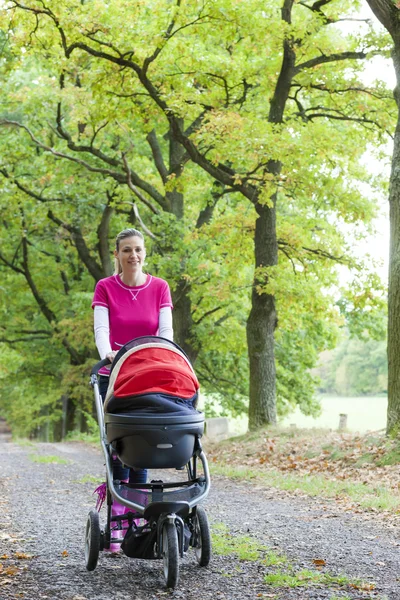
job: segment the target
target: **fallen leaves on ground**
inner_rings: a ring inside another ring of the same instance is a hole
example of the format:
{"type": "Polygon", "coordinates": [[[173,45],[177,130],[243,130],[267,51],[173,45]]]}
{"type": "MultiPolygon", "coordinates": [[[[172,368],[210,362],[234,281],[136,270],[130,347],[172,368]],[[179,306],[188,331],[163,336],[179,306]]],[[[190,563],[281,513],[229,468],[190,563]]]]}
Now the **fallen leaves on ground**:
{"type": "Polygon", "coordinates": [[[283,430],[273,437],[267,434],[255,439],[251,437],[248,442],[243,435],[237,442],[233,437],[229,441],[216,444],[208,444],[207,453],[211,461],[226,462],[231,465],[268,469],[277,469],[283,472],[288,471],[306,475],[323,474],[334,480],[350,480],[368,485],[384,485],[396,491],[400,491],[400,448],[399,452],[399,461],[394,464],[385,464],[385,457],[399,449],[399,441],[395,439],[388,439],[382,432],[378,432],[364,435],[323,431],[299,430],[285,434],[283,430]]]}
{"type": "MultiPolygon", "coordinates": [[[[384,488],[388,489],[395,496],[399,496],[400,507],[400,440],[386,437],[382,431],[368,433],[363,435],[354,433],[323,430],[286,429],[270,428],[256,434],[252,433],[217,443],[207,443],[207,455],[210,461],[231,467],[248,468],[255,472],[266,474],[270,471],[294,474],[301,477],[319,476],[331,481],[360,484],[366,486],[366,494],[384,488]]],[[[372,507],[366,508],[356,501],[351,500],[345,489],[334,498],[344,511],[362,514],[367,519],[372,516],[384,517],[387,525],[398,523],[400,509],[383,510],[372,507]]],[[[280,495],[307,497],[306,493],[299,488],[289,491],[279,490],[280,495]]]]}
{"type": "Polygon", "coordinates": [[[326,565],[326,561],[323,559],[313,559],[313,564],[318,567],[321,567],[326,565]]]}
{"type": "Polygon", "coordinates": [[[368,583],[360,584],[350,583],[349,586],[357,590],[362,591],[372,591],[375,589],[376,585],[373,583],[368,583]]]}
{"type": "Polygon", "coordinates": [[[34,556],[23,552],[16,552],[12,554],[3,554],[0,558],[1,562],[0,563],[0,586],[5,586],[13,583],[13,578],[22,572],[22,568],[16,565],[20,560],[30,560],[34,558],[34,556]]]}

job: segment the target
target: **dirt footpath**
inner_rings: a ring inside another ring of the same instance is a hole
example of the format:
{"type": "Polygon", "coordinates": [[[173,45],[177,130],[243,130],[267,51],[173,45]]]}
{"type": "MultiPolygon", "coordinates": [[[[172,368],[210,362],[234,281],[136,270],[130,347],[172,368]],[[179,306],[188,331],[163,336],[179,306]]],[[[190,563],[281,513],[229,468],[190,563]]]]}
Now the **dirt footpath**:
{"type": "MultiPolygon", "coordinates": [[[[149,600],[165,598],[192,600],[220,599],[237,600],[268,598],[279,600],[357,600],[369,598],[392,600],[400,600],[400,527],[373,521],[359,514],[343,513],[334,502],[321,504],[306,498],[290,498],[274,490],[232,482],[223,478],[212,478],[212,490],[205,505],[212,527],[224,537],[226,529],[236,537],[249,536],[259,543],[285,555],[288,561],[282,566],[271,565],[261,557],[256,560],[242,560],[236,555],[214,555],[208,568],[198,568],[193,551],[189,551],[181,562],[179,583],[175,591],[166,590],[161,561],[145,561],[101,553],[97,569],[90,573],[85,570],[83,541],[87,512],[96,504],[92,493],[97,484],[87,481],[88,476],[102,478],[104,471],[102,456],[98,450],[76,443],[17,445],[3,439],[0,443],[0,599],[51,600],[149,600]],[[265,583],[265,576],[277,572],[300,572],[305,569],[324,573],[334,578],[340,575],[343,581],[340,586],[336,581],[311,584],[305,580],[303,585],[291,588],[289,580],[279,588],[265,583]],[[42,462],[44,456],[59,462],[42,462]],[[315,561],[324,563],[318,571],[315,561]]],[[[105,512],[103,507],[101,517],[104,523],[105,512]]]]}

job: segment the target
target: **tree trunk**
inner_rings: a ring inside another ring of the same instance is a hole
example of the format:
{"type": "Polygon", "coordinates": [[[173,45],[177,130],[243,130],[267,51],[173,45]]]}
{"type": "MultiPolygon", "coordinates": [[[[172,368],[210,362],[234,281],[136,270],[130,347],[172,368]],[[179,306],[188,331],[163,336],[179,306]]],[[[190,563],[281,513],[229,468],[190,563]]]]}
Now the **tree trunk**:
{"type": "Polygon", "coordinates": [[[188,356],[191,362],[194,363],[198,355],[199,349],[195,347],[192,337],[192,329],[193,323],[191,301],[189,295],[190,289],[186,280],[181,280],[173,294],[174,298],[173,323],[174,335],[174,339],[179,346],[183,349],[188,356]]]}
{"type": "Polygon", "coordinates": [[[274,206],[256,204],[256,210],[258,214],[255,231],[255,259],[256,275],[254,281],[252,293],[252,305],[247,324],[247,337],[250,373],[249,429],[254,430],[264,425],[276,423],[276,377],[274,351],[274,332],[277,321],[274,296],[257,289],[258,285],[265,286],[267,278],[257,276],[257,269],[278,264],[277,263],[276,215],[274,206]]]}
{"type": "Polygon", "coordinates": [[[388,312],[388,344],[387,348],[388,360],[388,398],[387,421],[387,433],[398,433],[400,429],[400,292],[400,36],[399,7],[390,0],[366,0],[371,9],[382,24],[392,37],[394,44],[392,54],[397,84],[394,94],[398,108],[397,126],[395,131],[389,194],[390,218],[390,244],[389,267],[388,312]]]}
{"type": "Polygon", "coordinates": [[[400,104],[399,99],[400,77],[400,44],[393,50],[393,57],[397,81],[397,87],[395,93],[396,100],[399,108],[397,125],[395,132],[389,195],[390,217],[390,245],[389,268],[388,313],[388,394],[387,433],[396,433],[400,431],[400,304],[400,104]]]}

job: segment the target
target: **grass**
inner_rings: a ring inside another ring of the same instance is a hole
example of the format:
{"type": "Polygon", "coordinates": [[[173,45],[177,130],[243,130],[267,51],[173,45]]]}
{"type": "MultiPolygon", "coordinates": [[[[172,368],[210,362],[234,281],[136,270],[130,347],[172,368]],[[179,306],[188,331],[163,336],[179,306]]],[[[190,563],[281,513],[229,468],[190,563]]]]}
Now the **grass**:
{"type": "MultiPolygon", "coordinates": [[[[351,579],[345,575],[334,575],[319,570],[305,569],[296,570],[286,555],[279,553],[264,545],[254,538],[247,535],[235,535],[230,533],[226,525],[222,523],[216,523],[211,527],[213,552],[217,555],[232,556],[239,560],[256,562],[273,570],[264,576],[264,583],[272,588],[289,588],[319,586],[338,586],[342,588],[350,587],[361,590],[371,591],[374,585],[351,579]]],[[[346,600],[347,596],[333,596],[329,600],[346,600]]],[[[226,577],[233,577],[233,573],[221,573],[226,577]]]]}
{"type": "Polygon", "coordinates": [[[212,545],[214,553],[224,556],[234,555],[240,560],[255,561],[259,561],[268,566],[278,565],[287,562],[286,557],[278,554],[252,537],[243,535],[236,535],[230,534],[227,527],[223,524],[215,524],[212,528],[212,545]]]}
{"type": "Polygon", "coordinates": [[[395,465],[400,463],[400,449],[394,448],[396,449],[389,449],[386,453],[382,455],[382,457],[376,460],[375,463],[378,466],[382,466],[395,465]]]}
{"type": "Polygon", "coordinates": [[[335,461],[344,459],[346,456],[345,452],[339,449],[333,448],[332,449],[329,455],[327,456],[328,460],[335,461]]]}
{"type": "Polygon", "coordinates": [[[291,573],[279,571],[269,574],[264,577],[264,582],[273,587],[285,587],[292,588],[301,586],[318,585],[328,585],[335,584],[340,586],[344,586],[352,583],[350,579],[345,576],[334,576],[329,574],[306,569],[299,570],[301,571],[291,573]]]}
{"type": "Polygon", "coordinates": [[[355,467],[359,467],[363,465],[373,464],[374,462],[374,458],[372,454],[367,452],[368,453],[363,454],[354,464],[355,467]]]}
{"type": "Polygon", "coordinates": [[[23,438],[18,438],[14,439],[13,437],[13,443],[17,444],[19,446],[23,447],[27,447],[32,448],[36,446],[37,445],[33,442],[27,439],[23,438]]]}
{"type": "Polygon", "coordinates": [[[330,432],[326,430],[283,430],[276,427],[270,427],[259,431],[229,439],[206,448],[212,473],[276,488],[292,493],[303,493],[313,497],[338,499],[342,502],[356,503],[358,509],[400,513],[400,499],[397,466],[400,462],[400,437],[395,439],[386,437],[383,432],[375,432],[364,435],[347,433],[330,432]]]}
{"type": "Polygon", "coordinates": [[[67,437],[67,441],[78,442],[83,442],[92,445],[99,446],[100,437],[98,432],[92,433],[84,433],[76,431],[71,431],[67,437]]]}
{"type": "Polygon", "coordinates": [[[57,456],[52,455],[48,455],[44,456],[36,454],[30,454],[28,457],[32,462],[46,464],[68,464],[69,462],[68,460],[57,456]]]}
{"type": "Polygon", "coordinates": [[[233,467],[214,463],[212,467],[213,474],[226,476],[234,479],[260,481],[272,487],[292,492],[299,490],[310,496],[330,498],[346,497],[365,508],[381,510],[400,510],[400,497],[384,486],[377,487],[347,480],[342,481],[330,480],[322,475],[309,475],[281,472],[275,469],[264,472],[257,469],[242,467],[233,467]]]}
{"type": "Polygon", "coordinates": [[[99,477],[88,475],[86,475],[79,480],[74,481],[74,483],[81,484],[91,483],[92,484],[100,484],[104,481],[104,477],[99,477]]]}

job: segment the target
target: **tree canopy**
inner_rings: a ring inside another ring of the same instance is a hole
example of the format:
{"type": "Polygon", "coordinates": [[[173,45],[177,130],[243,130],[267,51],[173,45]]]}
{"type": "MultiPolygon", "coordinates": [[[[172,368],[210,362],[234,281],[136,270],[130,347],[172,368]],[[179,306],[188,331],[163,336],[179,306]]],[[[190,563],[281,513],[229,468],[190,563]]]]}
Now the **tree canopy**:
{"type": "Polygon", "coordinates": [[[41,0],[10,1],[4,10],[3,51],[1,67],[3,104],[0,119],[2,218],[6,238],[0,254],[4,285],[2,352],[14,358],[12,370],[5,372],[1,401],[7,414],[21,409],[28,390],[39,388],[43,398],[32,407],[37,424],[48,416],[57,421],[69,402],[72,422],[91,409],[84,373],[96,355],[92,339],[90,303],[95,281],[111,273],[110,253],[116,232],[133,222],[147,234],[149,270],[169,280],[173,291],[175,337],[195,363],[204,390],[221,401],[227,411],[247,410],[248,385],[250,381],[250,425],[254,427],[276,420],[276,385],[279,411],[299,403],[306,412],[312,410],[314,382],[310,374],[320,351],[333,345],[342,320],[339,307],[348,315],[372,314],[363,308],[383,304],[379,281],[367,275],[351,249],[356,239],[367,235],[377,208],[375,197],[381,185],[361,163],[368,146],[386,141],[393,118],[394,102],[382,83],[367,87],[362,81],[363,63],[388,43],[370,27],[348,33],[339,26],[354,12],[355,3],[330,0],[320,3],[207,1],[87,1],[62,0],[54,6],[41,0]],[[347,266],[360,281],[361,294],[342,293],[347,302],[336,307],[333,291],[338,283],[338,265],[347,266]]]}

